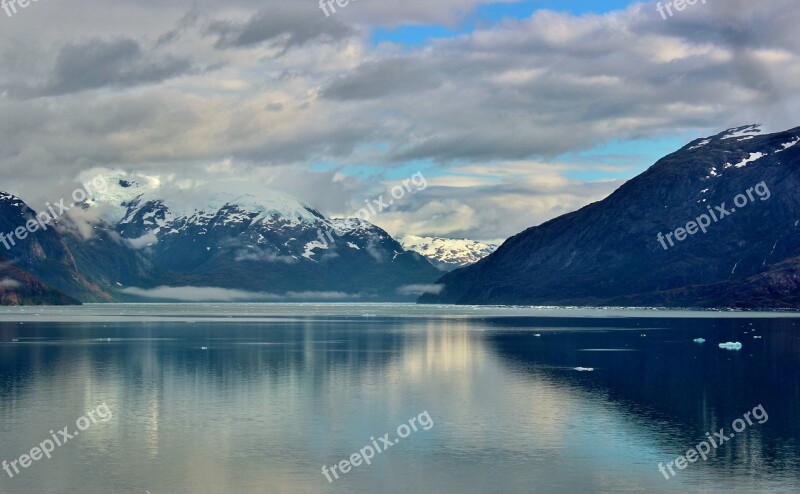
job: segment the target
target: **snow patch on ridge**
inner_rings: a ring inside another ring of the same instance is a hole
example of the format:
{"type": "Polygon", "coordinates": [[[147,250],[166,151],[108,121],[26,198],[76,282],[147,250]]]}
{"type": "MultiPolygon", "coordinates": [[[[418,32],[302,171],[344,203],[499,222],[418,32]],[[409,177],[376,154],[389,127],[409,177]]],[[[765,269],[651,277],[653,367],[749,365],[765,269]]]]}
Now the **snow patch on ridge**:
{"type": "Polygon", "coordinates": [[[761,132],[761,126],[757,124],[750,125],[736,128],[728,129],[720,135],[722,140],[737,138],[748,137],[752,138],[754,136],[751,134],[757,134],[761,132]]]}
{"type": "Polygon", "coordinates": [[[760,152],[750,153],[749,157],[734,165],[737,168],[742,168],[746,166],[750,163],[754,162],[760,159],[766,155],[760,152]]]}
{"type": "Polygon", "coordinates": [[[777,150],[776,149],[775,154],[782,152],[792,147],[798,143],[799,141],[800,143],[800,137],[797,137],[792,141],[785,143],[782,144],[782,149],[777,150]]]}
{"type": "Polygon", "coordinates": [[[320,249],[325,250],[330,249],[328,245],[319,241],[311,241],[305,245],[305,250],[301,257],[303,257],[313,261],[314,251],[316,249],[320,249]]]}

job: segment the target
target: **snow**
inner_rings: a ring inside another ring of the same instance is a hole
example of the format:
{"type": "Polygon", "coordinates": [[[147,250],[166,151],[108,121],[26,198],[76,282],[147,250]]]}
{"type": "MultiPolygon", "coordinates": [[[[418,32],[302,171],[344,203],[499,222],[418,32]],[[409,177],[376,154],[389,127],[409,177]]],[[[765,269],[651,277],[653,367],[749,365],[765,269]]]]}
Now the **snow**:
{"type": "Polygon", "coordinates": [[[752,134],[756,134],[761,132],[760,125],[754,124],[755,125],[750,125],[736,128],[732,128],[725,131],[720,139],[725,140],[735,138],[749,137],[753,137],[752,134]]]}
{"type": "Polygon", "coordinates": [[[712,141],[709,139],[704,139],[696,145],[689,148],[689,150],[693,150],[698,149],[710,143],[712,141]]]}
{"type": "Polygon", "coordinates": [[[321,249],[325,250],[330,249],[328,245],[319,241],[311,241],[305,245],[304,252],[301,256],[310,260],[314,260],[313,258],[315,249],[321,249]]]}
{"type": "MultiPolygon", "coordinates": [[[[322,221],[309,206],[296,199],[251,182],[237,181],[217,182],[209,184],[192,185],[171,183],[166,185],[160,177],[131,174],[121,171],[114,171],[103,176],[108,186],[106,191],[94,193],[88,202],[90,206],[107,206],[110,210],[106,218],[115,223],[121,221],[129,211],[126,204],[136,200],[140,208],[155,202],[162,202],[167,210],[165,223],[185,218],[188,223],[205,225],[225,207],[224,225],[248,222],[280,223],[284,226],[314,225],[322,221]]],[[[156,213],[148,213],[147,220],[156,213]]]]}
{"type": "Polygon", "coordinates": [[[760,159],[766,155],[760,152],[750,153],[748,158],[746,158],[742,161],[733,166],[737,168],[742,168],[746,166],[750,163],[754,162],[760,159]]]}
{"type": "Polygon", "coordinates": [[[800,142],[800,137],[796,137],[795,140],[785,143],[782,144],[782,149],[775,151],[776,154],[784,151],[794,146],[795,145],[799,142],[800,142]]]}
{"type": "Polygon", "coordinates": [[[422,237],[411,235],[407,235],[397,239],[405,249],[416,252],[428,258],[449,264],[463,266],[474,263],[487,256],[496,250],[498,246],[467,239],[454,239],[434,237],[422,237]]]}

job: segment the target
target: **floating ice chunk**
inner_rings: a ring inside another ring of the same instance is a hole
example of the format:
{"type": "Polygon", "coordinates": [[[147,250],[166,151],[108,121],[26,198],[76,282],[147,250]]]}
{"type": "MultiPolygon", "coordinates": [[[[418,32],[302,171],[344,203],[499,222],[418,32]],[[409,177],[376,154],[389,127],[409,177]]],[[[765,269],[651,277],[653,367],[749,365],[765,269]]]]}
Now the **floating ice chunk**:
{"type": "Polygon", "coordinates": [[[741,350],[743,345],[739,342],[728,342],[724,343],[720,343],[718,348],[729,350],[741,350]]]}
{"type": "Polygon", "coordinates": [[[208,347],[204,347],[206,346],[202,347],[201,346],[201,350],[208,350],[208,347]]]}
{"type": "Polygon", "coordinates": [[[700,344],[705,343],[706,340],[703,338],[697,338],[693,340],[696,343],[700,344]]]}
{"type": "Polygon", "coordinates": [[[535,337],[541,337],[541,334],[534,334],[535,337]]]}
{"type": "Polygon", "coordinates": [[[754,335],[753,338],[756,339],[762,339],[762,336],[754,335]]]}
{"type": "Polygon", "coordinates": [[[580,372],[593,372],[594,370],[594,368],[587,368],[581,367],[577,367],[573,369],[580,372]]]}

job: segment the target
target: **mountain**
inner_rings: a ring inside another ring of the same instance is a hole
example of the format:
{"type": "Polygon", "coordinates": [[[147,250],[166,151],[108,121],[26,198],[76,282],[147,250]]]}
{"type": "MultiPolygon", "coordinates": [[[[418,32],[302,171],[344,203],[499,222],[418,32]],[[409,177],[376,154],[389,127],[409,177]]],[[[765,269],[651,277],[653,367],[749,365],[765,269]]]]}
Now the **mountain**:
{"type": "Polygon", "coordinates": [[[48,286],[39,280],[15,266],[0,256],[0,305],[76,305],[81,303],[48,286]]]}
{"type": "Polygon", "coordinates": [[[527,230],[507,240],[497,251],[474,265],[446,274],[437,283],[443,286],[437,294],[427,293],[418,300],[423,303],[624,306],[734,307],[751,308],[800,307],[800,145],[800,128],[762,136],[760,127],[753,125],[729,130],[711,137],[698,139],[662,159],[646,171],[623,185],[606,199],[527,230]]]}
{"type": "MultiPolygon", "coordinates": [[[[75,259],[58,231],[57,221],[50,225],[41,225],[26,231],[23,227],[20,231],[25,238],[21,239],[12,233],[30,222],[35,222],[36,213],[19,197],[0,191],[0,251],[7,260],[17,268],[30,276],[32,280],[41,280],[49,290],[54,290],[84,301],[101,302],[110,300],[110,296],[79,271],[75,259]]],[[[44,287],[36,287],[36,282],[30,282],[34,290],[44,290],[44,287]]]]}
{"type": "MultiPolygon", "coordinates": [[[[407,251],[386,232],[374,225],[353,220],[330,219],[298,200],[253,184],[238,183],[216,184],[165,190],[156,179],[118,173],[105,178],[110,187],[88,200],[88,206],[103,212],[104,226],[98,229],[105,235],[104,248],[96,246],[80,257],[89,265],[104,252],[118,252],[115,257],[125,259],[122,270],[119,263],[103,268],[94,278],[116,268],[116,275],[104,279],[117,298],[129,299],[144,295],[165,293],[163,287],[182,288],[216,288],[251,293],[253,299],[281,299],[325,300],[338,299],[397,300],[408,299],[405,286],[431,284],[441,274],[421,255],[407,251]],[[114,241],[114,233],[123,241],[114,241]]],[[[86,244],[73,239],[74,249],[86,251],[86,244]]]]}
{"type": "Polygon", "coordinates": [[[406,250],[413,251],[425,256],[433,265],[443,271],[449,271],[476,263],[496,250],[497,245],[489,244],[466,239],[455,239],[436,237],[423,237],[407,235],[397,239],[406,250]]]}

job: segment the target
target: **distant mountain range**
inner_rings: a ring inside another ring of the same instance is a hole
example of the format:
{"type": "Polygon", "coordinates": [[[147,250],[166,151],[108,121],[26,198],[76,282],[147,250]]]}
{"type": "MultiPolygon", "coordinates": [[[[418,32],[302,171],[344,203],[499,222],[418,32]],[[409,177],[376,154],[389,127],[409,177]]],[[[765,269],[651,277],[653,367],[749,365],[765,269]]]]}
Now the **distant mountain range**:
{"type": "Polygon", "coordinates": [[[626,183],[606,199],[527,230],[509,239],[492,254],[475,264],[447,274],[439,280],[440,290],[423,295],[419,300],[424,303],[546,305],[800,308],[800,145],[800,128],[763,136],[756,125],[729,130],[711,137],[698,139],[662,159],[645,172],[626,183]]]}
{"type": "Polygon", "coordinates": [[[423,237],[407,235],[397,239],[406,250],[417,252],[426,257],[435,266],[443,271],[450,271],[473,264],[495,251],[498,245],[488,244],[467,239],[455,239],[436,237],[423,237]]]}
{"type": "MultiPolygon", "coordinates": [[[[34,233],[8,250],[7,256],[17,268],[31,276],[27,288],[42,291],[41,303],[51,303],[54,299],[44,295],[49,288],[63,301],[80,300],[86,302],[167,300],[174,301],[216,300],[227,301],[390,301],[411,300],[442,274],[422,255],[406,250],[384,230],[370,223],[326,218],[321,213],[293,198],[250,184],[216,184],[193,188],[164,190],[156,179],[119,173],[106,177],[107,190],[95,194],[80,207],[90,221],[79,226],[76,219],[60,218],[58,227],[34,233]]],[[[0,195],[0,232],[11,232],[36,214],[22,200],[9,194],[0,195]]],[[[11,292],[21,286],[8,281],[8,291],[0,287],[0,293],[11,292]]]]}

